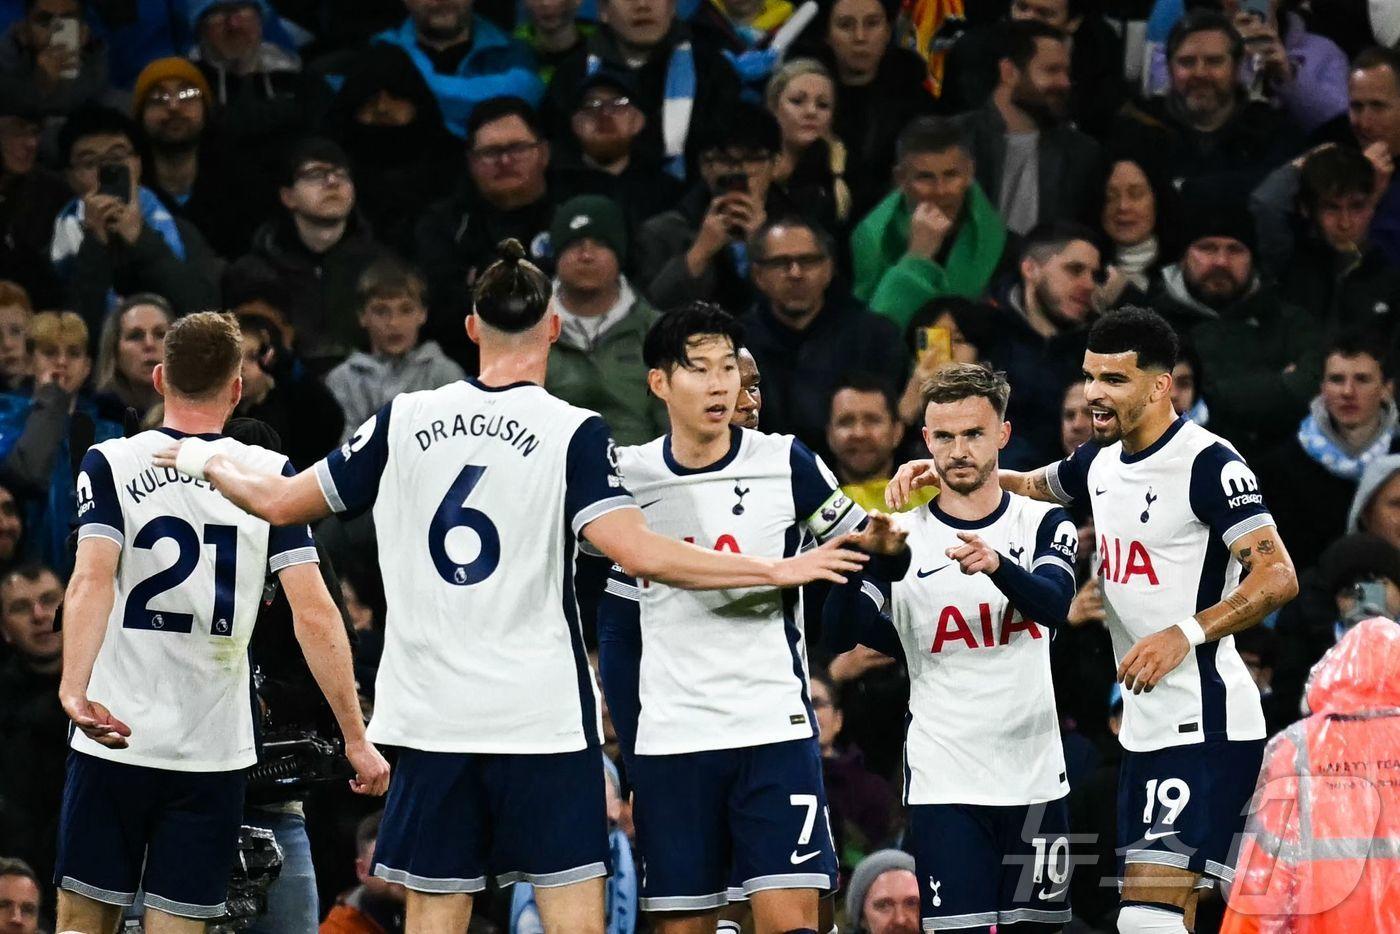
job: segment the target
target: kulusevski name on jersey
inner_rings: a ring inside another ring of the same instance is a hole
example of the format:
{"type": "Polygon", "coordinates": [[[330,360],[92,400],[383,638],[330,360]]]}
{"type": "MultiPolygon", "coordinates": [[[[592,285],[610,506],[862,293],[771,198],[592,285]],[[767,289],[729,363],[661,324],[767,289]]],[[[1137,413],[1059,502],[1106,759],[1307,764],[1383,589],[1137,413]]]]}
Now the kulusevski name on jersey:
{"type": "MultiPolygon", "coordinates": [[[[923,509],[894,517],[909,534],[910,568],[901,580],[889,583],[867,579],[860,588],[875,608],[889,615],[877,622],[893,629],[908,668],[911,686],[905,753],[905,804],[1027,805],[1058,799],[1069,792],[1055,706],[1050,663],[1050,632],[1035,598],[1051,603],[1044,612],[1063,614],[1073,593],[1078,531],[1063,508],[1004,493],[997,509],[985,519],[971,522],[946,515],[936,499],[923,509]],[[946,552],[963,545],[958,533],[974,533],[1002,556],[998,575],[964,574],[946,552]],[[1021,571],[1017,581],[1009,581],[1013,566],[1021,571]],[[1027,595],[1014,602],[1008,593],[1027,595]]],[[[858,612],[854,616],[864,629],[878,620],[858,612]]]]}
{"type": "MultiPolygon", "coordinates": [[[[165,429],[96,444],[85,456],[77,484],[80,541],[98,536],[121,546],[113,608],[89,686],[89,696],[110,708],[133,729],[127,749],[108,749],[75,730],[70,744],[77,751],[117,762],[182,771],[224,771],[246,767],[256,761],[247,650],[268,572],[318,560],[307,526],[276,528],[238,508],[206,484],[151,465],[153,455],[181,433],[165,429]]],[[[285,456],[225,438],[218,440],[219,452],[256,471],[293,473],[285,456]]]]}
{"type": "MultiPolygon", "coordinates": [[[[1121,442],[1101,447],[1089,442],[1046,472],[1051,491],[1061,502],[1091,501],[1098,540],[1096,570],[1102,581],[1105,613],[1118,661],[1141,639],[1219,602],[1238,586],[1242,568],[1228,550],[1240,537],[1273,523],[1252,471],[1227,441],[1184,419],[1178,419],[1156,443],[1135,455],[1124,452],[1121,442]]],[[[1120,740],[1128,751],[1146,751],[1216,739],[1251,740],[1266,736],[1259,693],[1230,636],[1200,645],[1150,692],[1124,694],[1125,712],[1120,740]]]]}
{"type": "MultiPolygon", "coordinates": [[[[207,482],[181,473],[173,468],[162,468],[151,466],[124,484],[124,489],[133,504],[139,504],[146,497],[168,486],[176,484],[186,485],[211,492],[215,492],[207,482]]],[[[93,504],[90,498],[85,501],[83,495],[84,489],[78,488],[78,514],[80,519],[85,510],[93,504]]]]}
{"type": "Polygon", "coordinates": [[[432,391],[401,394],[362,425],[350,441],[315,466],[317,479],[331,509],[353,513],[373,506],[387,605],[385,641],[369,735],[373,741],[433,752],[558,754],[600,743],[600,711],[579,623],[573,580],[578,535],[588,523],[616,509],[636,506],[614,470],[615,456],[608,427],[596,413],[569,405],[531,383],[492,388],[468,379],[432,391]]]}
{"type": "MultiPolygon", "coordinates": [[[[800,591],[761,587],[705,592],[681,590],[653,582],[637,582],[614,575],[599,616],[622,613],[639,614],[643,646],[639,686],[641,706],[636,745],[637,754],[658,755],[752,746],[815,736],[815,723],[809,699],[800,591]]],[[[617,449],[622,480],[643,505],[650,526],[658,532],[709,548],[773,557],[796,555],[804,529],[822,541],[854,530],[865,520],[865,512],[841,492],[834,476],[808,448],[790,436],[733,428],[729,454],[714,465],[698,469],[682,468],[670,454],[669,435],[644,445],[617,449]]]]}

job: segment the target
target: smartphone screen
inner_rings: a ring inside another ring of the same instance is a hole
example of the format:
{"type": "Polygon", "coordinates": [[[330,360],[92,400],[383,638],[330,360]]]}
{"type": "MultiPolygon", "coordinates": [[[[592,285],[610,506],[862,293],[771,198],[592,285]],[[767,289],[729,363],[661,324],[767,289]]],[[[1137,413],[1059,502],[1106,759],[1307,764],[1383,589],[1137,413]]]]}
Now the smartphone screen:
{"type": "Polygon", "coordinates": [[[131,178],[129,166],[124,163],[111,163],[101,165],[99,172],[99,194],[112,196],[124,202],[129,201],[131,196],[131,178]]]}
{"type": "Polygon", "coordinates": [[[919,328],[917,340],[918,360],[921,367],[941,365],[952,361],[951,334],[949,328],[929,326],[919,328]]]}

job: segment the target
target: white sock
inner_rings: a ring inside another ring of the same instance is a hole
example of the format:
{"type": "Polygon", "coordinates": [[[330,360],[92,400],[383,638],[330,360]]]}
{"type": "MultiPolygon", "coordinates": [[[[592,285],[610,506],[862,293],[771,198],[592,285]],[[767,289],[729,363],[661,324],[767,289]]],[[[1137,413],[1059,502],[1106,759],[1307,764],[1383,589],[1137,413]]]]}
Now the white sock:
{"type": "Polygon", "coordinates": [[[1122,908],[1118,916],[1117,927],[1119,934],[1187,934],[1183,913],[1163,908],[1152,907],[1144,905],[1130,905],[1122,908]]]}
{"type": "Polygon", "coordinates": [[[717,924],[716,934],[740,934],[742,927],[738,921],[722,920],[717,924]]]}

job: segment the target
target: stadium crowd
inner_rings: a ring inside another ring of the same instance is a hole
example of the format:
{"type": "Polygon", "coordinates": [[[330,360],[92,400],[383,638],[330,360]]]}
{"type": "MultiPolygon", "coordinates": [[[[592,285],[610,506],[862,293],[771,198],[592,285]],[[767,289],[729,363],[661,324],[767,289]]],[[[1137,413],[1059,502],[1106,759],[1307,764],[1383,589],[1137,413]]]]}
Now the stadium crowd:
{"type": "MultiPolygon", "coordinates": [[[[6,0],[0,3],[0,665],[0,934],[47,931],[69,722],[58,702],[61,607],[79,498],[75,470],[89,446],[160,422],[153,374],[169,323],[194,310],[229,309],[243,327],[243,416],[269,425],[296,469],[308,468],[396,394],[442,386],[476,371],[476,351],[462,327],[474,282],[510,236],[552,277],[563,329],[549,356],[548,391],[605,416],[619,444],[639,444],[666,432],[666,411],[648,389],[641,342],[661,310],[711,300],[742,320],[748,354],[739,418],[798,438],[824,458],[857,504],[883,510],[885,485],[902,462],[920,455],[921,383],[944,362],[981,363],[1008,374],[1012,435],[1001,466],[1031,470],[1070,454],[1092,434],[1080,373],[1089,325],[1125,304],[1158,310],[1184,341],[1172,394],[1175,411],[1229,440],[1251,464],[1300,575],[1300,597],[1236,641],[1262,694],[1271,734],[1302,717],[1309,671],[1349,628],[1364,591],[1369,611],[1400,615],[1400,433],[1393,387],[1400,289],[1400,3],[1370,0],[526,0],[6,0]]],[[[898,662],[863,646],[835,656],[822,647],[820,586],[807,599],[812,694],[845,889],[842,930],[917,931],[917,883],[902,845],[901,743],[909,680],[898,662]]],[[[1074,931],[1114,931],[1114,811],[1120,710],[1090,515],[1080,510],[1079,590],[1051,651],[1075,833],[1089,835],[1073,880],[1074,931]]],[[[301,921],[254,931],[392,932],[401,928],[401,894],[369,873],[379,806],[329,783],[257,807],[250,824],[306,828],[278,883],[301,921]]],[[[362,706],[371,712],[385,606],[368,517],[317,526],[353,641],[362,706]]],[[[609,773],[615,876],[609,887],[609,932],[640,931],[625,775],[609,773]]],[[[472,931],[540,931],[527,885],[493,894],[472,931]]],[[[291,690],[263,692],[267,727],[328,720],[291,690]]],[[[253,657],[271,684],[303,674],[269,675],[295,647],[272,633],[253,657]]],[[[1224,905],[1203,900],[1197,931],[1216,931],[1224,905]]]]}

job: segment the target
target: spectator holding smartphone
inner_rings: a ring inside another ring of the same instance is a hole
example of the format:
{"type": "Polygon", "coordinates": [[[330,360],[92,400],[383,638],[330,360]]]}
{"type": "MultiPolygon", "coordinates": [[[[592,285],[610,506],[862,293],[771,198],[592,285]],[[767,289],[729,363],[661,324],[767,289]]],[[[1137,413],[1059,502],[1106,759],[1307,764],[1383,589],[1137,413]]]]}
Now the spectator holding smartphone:
{"type": "Polygon", "coordinates": [[[193,225],[172,216],[153,192],[141,185],[142,161],[137,151],[138,132],[130,118],[112,109],[93,106],[80,109],[69,118],[59,137],[59,149],[74,198],[57,216],[49,256],[62,281],[69,287],[73,305],[93,332],[100,329],[114,294],[153,292],[166,297],[180,314],[214,306],[218,298],[215,284],[220,263],[193,225]]]}
{"type": "Polygon", "coordinates": [[[713,301],[728,309],[746,309],[758,297],[749,280],[751,263],[746,243],[769,217],[799,213],[772,184],[781,148],[781,132],[775,117],[763,107],[739,103],[699,134],[696,147],[701,181],[675,209],[661,214],[643,224],[637,244],[639,277],[655,305],[665,308],[693,301],[713,301]]]}
{"type": "Polygon", "coordinates": [[[26,105],[45,117],[67,115],[83,104],[98,100],[107,89],[108,77],[107,55],[104,45],[93,37],[85,19],[87,0],[25,0],[25,16],[13,24],[0,40],[0,106],[26,105]]]}

